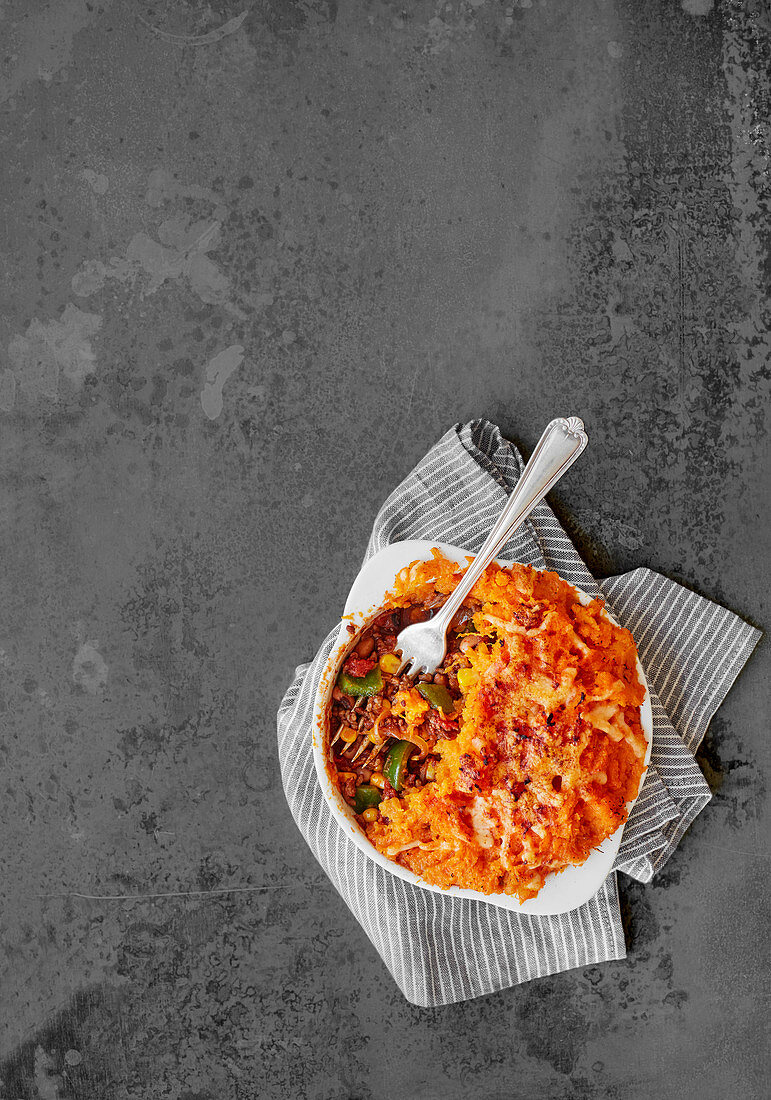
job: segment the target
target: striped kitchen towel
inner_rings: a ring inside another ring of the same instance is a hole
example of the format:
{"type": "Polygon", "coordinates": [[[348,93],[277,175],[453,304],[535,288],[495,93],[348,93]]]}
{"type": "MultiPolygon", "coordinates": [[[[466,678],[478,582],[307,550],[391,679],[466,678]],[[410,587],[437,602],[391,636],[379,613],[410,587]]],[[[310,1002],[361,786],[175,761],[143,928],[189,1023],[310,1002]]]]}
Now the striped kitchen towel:
{"type": "MultiPolygon", "coordinates": [[[[554,916],[526,916],[485,903],[430,892],[396,878],[366,858],[338,826],[327,807],[316,778],[311,747],[312,709],[321,674],[339,628],[336,623],[311,664],[299,667],[278,713],[279,754],[286,797],[293,815],[310,848],[376,948],[408,1001],[426,1007],[465,1000],[559,971],[624,957],[625,947],[615,870],[591,900],[570,913],[554,916]]],[[[627,825],[615,867],[646,883],[671,855],[684,831],[710,799],[710,791],[693,757],[711,719],[756,644],[761,633],[722,607],[645,568],[596,583],[545,502],[540,503],[499,556],[554,571],[588,593],[603,596],[616,620],[633,631],[653,701],[654,732],[651,766],[627,825]]],[[[478,551],[524,467],[521,456],[492,423],[478,421],[449,430],[387,500],[376,517],[364,560],[395,540],[428,539],[478,551]]]]}

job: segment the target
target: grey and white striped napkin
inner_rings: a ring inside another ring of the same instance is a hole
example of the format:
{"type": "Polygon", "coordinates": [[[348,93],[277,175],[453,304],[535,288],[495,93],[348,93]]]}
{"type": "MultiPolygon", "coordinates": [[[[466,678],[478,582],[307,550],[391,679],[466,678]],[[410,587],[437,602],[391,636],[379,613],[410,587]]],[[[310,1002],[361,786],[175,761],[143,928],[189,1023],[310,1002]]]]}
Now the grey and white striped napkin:
{"type": "MultiPolygon", "coordinates": [[[[278,712],[279,755],[286,797],[293,815],[310,848],[376,948],[408,1001],[428,1007],[465,1000],[559,971],[624,957],[625,947],[615,870],[589,902],[568,914],[554,916],[525,916],[486,903],[445,896],[407,884],[367,859],[339,827],[328,810],[316,778],[311,749],[311,721],[315,693],[340,624],[335,625],[312,662],[299,667],[278,712]]],[[[722,607],[645,568],[596,583],[546,503],[541,503],[499,556],[553,571],[590,594],[602,595],[613,615],[633,632],[652,695],[654,726],[651,766],[626,828],[615,867],[646,883],[668,858],[689,825],[710,799],[710,791],[693,757],[712,717],[759,639],[761,633],[722,607]]],[[[364,560],[391,542],[414,538],[433,539],[478,551],[524,466],[518,451],[487,421],[478,421],[450,429],[391,495],[377,515],[364,560]]]]}

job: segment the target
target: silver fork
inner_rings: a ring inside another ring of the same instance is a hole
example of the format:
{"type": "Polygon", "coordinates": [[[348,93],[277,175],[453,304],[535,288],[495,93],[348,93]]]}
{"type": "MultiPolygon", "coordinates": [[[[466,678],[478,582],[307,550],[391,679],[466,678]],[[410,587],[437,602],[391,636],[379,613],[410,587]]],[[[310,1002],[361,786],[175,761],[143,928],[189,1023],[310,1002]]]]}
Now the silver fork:
{"type": "Polygon", "coordinates": [[[511,536],[584,450],[588,442],[582,421],[579,417],[556,418],[548,424],[521,476],[483,546],[457,586],[433,619],[405,627],[397,637],[396,648],[403,656],[399,674],[409,664],[406,675],[412,676],[422,672],[431,675],[441,663],[446,653],[446,634],[452,618],[479,577],[511,536]]]}

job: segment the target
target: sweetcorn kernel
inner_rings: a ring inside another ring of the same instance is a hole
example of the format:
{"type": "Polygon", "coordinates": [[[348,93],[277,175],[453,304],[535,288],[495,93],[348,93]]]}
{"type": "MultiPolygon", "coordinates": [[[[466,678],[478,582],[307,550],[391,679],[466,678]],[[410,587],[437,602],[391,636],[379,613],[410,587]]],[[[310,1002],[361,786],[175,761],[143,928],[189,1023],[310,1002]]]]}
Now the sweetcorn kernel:
{"type": "Polygon", "coordinates": [[[402,662],[394,653],[386,653],[379,660],[380,669],[387,674],[394,675],[398,672],[402,662]]]}
{"type": "Polygon", "coordinates": [[[462,692],[465,694],[468,690],[474,679],[474,673],[472,669],[460,669],[457,674],[458,684],[462,692]]]}
{"type": "Polygon", "coordinates": [[[373,823],[378,819],[379,813],[378,809],[374,807],[371,807],[364,810],[361,816],[366,823],[373,823]]]}

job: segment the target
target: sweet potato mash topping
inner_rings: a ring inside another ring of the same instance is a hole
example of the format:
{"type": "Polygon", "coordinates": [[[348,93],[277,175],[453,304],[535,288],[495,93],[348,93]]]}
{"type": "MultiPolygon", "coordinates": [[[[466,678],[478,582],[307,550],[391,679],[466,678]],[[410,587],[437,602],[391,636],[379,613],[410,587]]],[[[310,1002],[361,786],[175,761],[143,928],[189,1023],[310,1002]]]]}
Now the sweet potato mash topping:
{"type": "MultiPolygon", "coordinates": [[[[556,574],[518,565],[505,569],[492,564],[473,588],[450,633],[447,657],[433,683],[413,686],[386,675],[380,699],[385,700],[393,678],[389,721],[402,723],[390,730],[396,741],[381,745],[384,774],[396,776],[391,758],[406,755],[400,790],[376,773],[378,801],[374,800],[360,823],[376,849],[434,885],[516,895],[521,901],[536,896],[548,875],[584,861],[627,818],[626,802],[636,797],[643,773],[647,742],[639,721],[644,689],[637,676],[636,651],[631,634],[604,617],[602,600],[582,605],[575,590],[556,574]]],[[[457,584],[463,570],[434,551],[432,561],[416,562],[400,572],[389,601],[392,634],[377,635],[376,658],[408,616],[428,615],[457,584]]]]}

